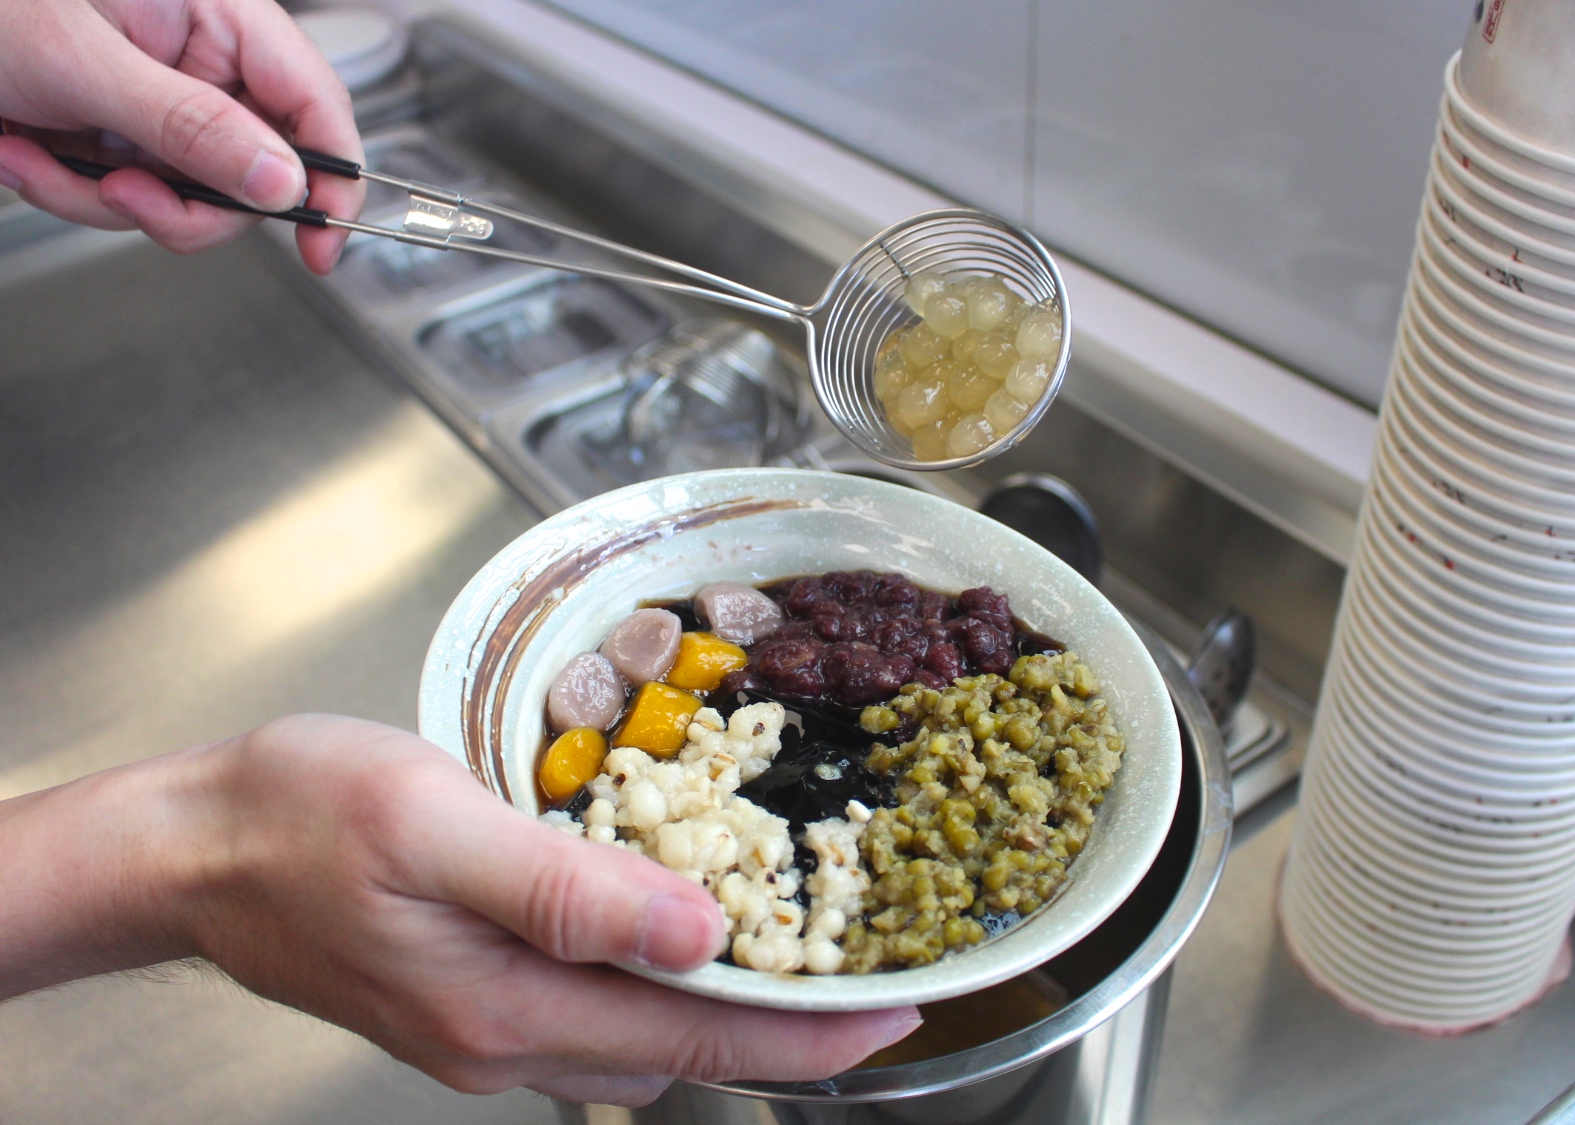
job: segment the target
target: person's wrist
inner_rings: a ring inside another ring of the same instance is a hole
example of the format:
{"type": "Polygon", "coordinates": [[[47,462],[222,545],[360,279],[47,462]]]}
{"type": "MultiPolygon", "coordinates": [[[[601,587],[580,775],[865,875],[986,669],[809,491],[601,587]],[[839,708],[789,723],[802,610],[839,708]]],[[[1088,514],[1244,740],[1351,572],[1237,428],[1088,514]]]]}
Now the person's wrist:
{"type": "Polygon", "coordinates": [[[194,750],[137,763],[0,803],[0,998],[80,977],[174,960],[198,954],[190,921],[223,856],[211,844],[214,819],[207,780],[215,764],[214,751],[194,750]]]}
{"type": "Polygon", "coordinates": [[[235,875],[234,821],[229,782],[237,752],[233,740],[164,756],[144,764],[158,768],[135,780],[149,806],[142,827],[146,840],[132,842],[132,854],[124,884],[124,908],[127,916],[139,919],[150,952],[162,951],[161,961],[209,955],[206,930],[235,875]]]}

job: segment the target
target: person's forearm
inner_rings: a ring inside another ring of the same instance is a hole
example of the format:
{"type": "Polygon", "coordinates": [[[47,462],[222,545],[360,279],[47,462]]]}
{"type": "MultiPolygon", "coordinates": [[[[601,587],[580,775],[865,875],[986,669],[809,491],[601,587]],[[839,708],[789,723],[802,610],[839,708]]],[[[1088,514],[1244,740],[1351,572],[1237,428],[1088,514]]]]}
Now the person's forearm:
{"type": "Polygon", "coordinates": [[[202,802],[192,799],[205,783],[205,752],[198,750],[157,758],[0,803],[0,999],[89,975],[150,965],[195,954],[186,926],[190,903],[215,857],[203,855],[193,821],[202,802]]]}

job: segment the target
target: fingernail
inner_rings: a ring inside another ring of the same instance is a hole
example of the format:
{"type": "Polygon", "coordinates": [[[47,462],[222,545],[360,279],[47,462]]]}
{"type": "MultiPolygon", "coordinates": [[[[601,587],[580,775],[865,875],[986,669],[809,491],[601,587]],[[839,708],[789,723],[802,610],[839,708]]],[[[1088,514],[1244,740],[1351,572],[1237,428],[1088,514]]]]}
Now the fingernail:
{"type": "Polygon", "coordinates": [[[6,188],[15,191],[19,191],[23,185],[19,176],[7,166],[0,164],[0,184],[6,188]]]}
{"type": "Polygon", "coordinates": [[[696,902],[673,895],[659,894],[649,899],[642,922],[639,945],[633,959],[638,963],[652,968],[689,969],[704,963],[720,952],[720,939],[726,936],[721,931],[719,912],[709,912],[696,902]]]}
{"type": "Polygon", "coordinates": [[[287,210],[301,199],[305,190],[300,175],[292,164],[271,152],[263,151],[257,156],[243,182],[241,190],[242,201],[259,210],[272,211],[287,210]]]}
{"type": "Polygon", "coordinates": [[[120,201],[113,198],[107,198],[100,194],[101,201],[106,208],[125,219],[135,222],[136,218],[132,211],[120,201]]]}
{"type": "Polygon", "coordinates": [[[877,1049],[881,1049],[900,1041],[916,1031],[924,1022],[923,1018],[915,1011],[894,1025],[889,1036],[881,1043],[877,1049]]]}

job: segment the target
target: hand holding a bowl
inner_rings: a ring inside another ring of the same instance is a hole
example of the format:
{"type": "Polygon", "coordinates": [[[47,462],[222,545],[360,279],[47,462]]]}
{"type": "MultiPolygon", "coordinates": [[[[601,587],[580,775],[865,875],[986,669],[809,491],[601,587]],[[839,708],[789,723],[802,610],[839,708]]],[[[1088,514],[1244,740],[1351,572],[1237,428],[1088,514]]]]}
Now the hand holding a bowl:
{"type": "Polygon", "coordinates": [[[848,1014],[794,1013],[737,1006],[678,992],[607,966],[609,961],[682,971],[708,962],[723,944],[722,919],[709,893],[647,859],[556,832],[489,794],[460,763],[417,736],[378,724],[329,716],[296,716],[218,744],[149,760],[0,804],[0,998],[90,975],[189,957],[206,957],[248,988],[354,1031],[450,1086],[479,1094],[523,1086],[570,1100],[642,1104],[675,1077],[712,1081],[817,1079],[842,1070],[918,1026],[913,1008],[848,1014]]]}

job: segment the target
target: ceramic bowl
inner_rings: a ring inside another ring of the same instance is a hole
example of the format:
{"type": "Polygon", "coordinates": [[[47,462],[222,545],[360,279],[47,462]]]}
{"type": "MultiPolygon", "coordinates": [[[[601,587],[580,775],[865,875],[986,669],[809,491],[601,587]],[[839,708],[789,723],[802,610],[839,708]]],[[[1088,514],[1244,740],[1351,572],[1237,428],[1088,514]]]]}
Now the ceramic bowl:
{"type": "Polygon", "coordinates": [[[985,584],[1006,595],[1024,624],[1062,640],[1096,672],[1127,747],[1121,769],[1060,897],[995,939],[927,966],[864,976],[775,975],[714,963],[685,974],[624,967],[675,988],[727,1001],[781,1009],[860,1010],[927,1002],[972,992],[1023,973],[1065,950],[1093,930],[1127,898],[1152,863],[1167,833],[1180,788],[1181,748],[1177,720],[1159,671],[1124,618],[1095,588],[1046,549],[977,512],[917,490],[848,475],[787,469],[737,469],[668,477],[605,494],[543,521],[504,549],[469,582],[446,614],[431,645],[420,685],[420,733],[465,762],[485,785],[526,812],[537,813],[533,773],[542,744],[542,706],[550,682],[571,655],[596,647],[618,620],[645,601],[682,599],[710,580],[764,582],[798,575],[859,568],[902,571],[923,586],[953,593],[985,584]]]}

